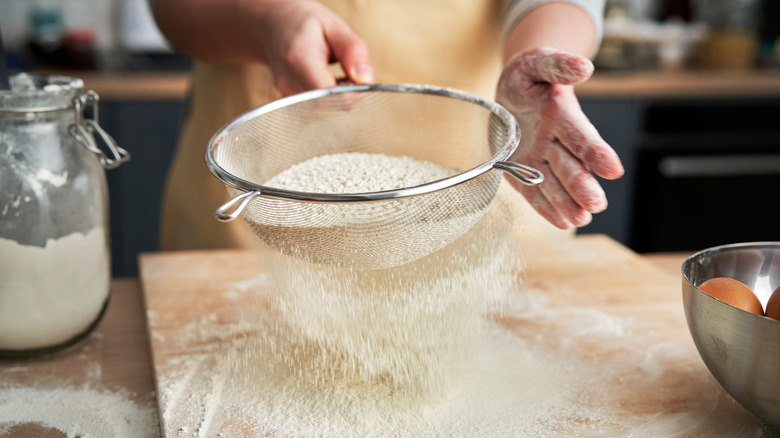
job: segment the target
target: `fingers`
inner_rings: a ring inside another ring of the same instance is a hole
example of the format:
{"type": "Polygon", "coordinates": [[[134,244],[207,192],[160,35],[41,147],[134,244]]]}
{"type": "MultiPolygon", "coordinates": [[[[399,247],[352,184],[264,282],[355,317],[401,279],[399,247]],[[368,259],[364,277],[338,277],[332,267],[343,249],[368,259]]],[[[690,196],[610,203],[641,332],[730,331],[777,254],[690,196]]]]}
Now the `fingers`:
{"type": "Polygon", "coordinates": [[[594,67],[591,61],[587,58],[546,47],[543,47],[519,54],[520,68],[536,82],[545,82],[554,84],[573,85],[586,81],[592,75],[594,67]]]}
{"type": "Polygon", "coordinates": [[[606,209],[607,205],[606,195],[598,182],[578,158],[574,157],[563,145],[558,145],[549,148],[548,158],[551,172],[555,177],[555,181],[559,187],[546,187],[553,204],[573,222],[577,222],[576,217],[582,210],[592,213],[598,213],[606,209]],[[552,193],[553,189],[560,189],[560,193],[552,193]]]}
{"type": "MultiPolygon", "coordinates": [[[[559,188],[552,185],[546,188],[548,198],[560,213],[565,215],[574,225],[581,226],[583,210],[592,214],[599,213],[607,208],[606,194],[593,174],[610,179],[619,178],[623,173],[623,167],[616,153],[601,137],[596,129],[579,109],[578,105],[564,105],[557,110],[558,117],[548,122],[551,134],[539,137],[533,147],[539,149],[539,153],[548,164],[560,187],[561,192],[557,195],[552,191],[559,188]]],[[[541,124],[542,131],[547,127],[541,124]]]]}
{"type": "Polygon", "coordinates": [[[527,186],[510,178],[511,183],[525,198],[536,211],[549,222],[556,227],[564,230],[587,225],[592,219],[591,215],[569,197],[565,195],[566,191],[548,165],[535,165],[545,176],[545,180],[538,186],[527,186]]]}
{"type": "Polygon", "coordinates": [[[531,160],[525,162],[522,158],[518,161],[527,163],[541,171],[545,177],[544,181],[538,186],[525,186],[516,181],[512,181],[515,188],[520,191],[534,208],[538,212],[556,227],[564,229],[584,226],[591,222],[593,214],[598,213],[606,209],[607,201],[605,193],[598,182],[579,160],[570,154],[561,144],[548,146],[544,158],[535,161],[531,160]]]}
{"type": "Polygon", "coordinates": [[[580,227],[589,224],[593,215],[607,209],[607,199],[604,191],[592,173],[612,180],[623,175],[623,167],[616,153],[601,137],[596,129],[582,112],[570,87],[553,85],[552,96],[537,114],[536,122],[529,125],[525,116],[517,120],[533,133],[529,142],[512,158],[543,171],[546,180],[535,190],[518,188],[540,214],[558,228],[580,227]]]}
{"type": "Polygon", "coordinates": [[[374,71],[371,65],[367,46],[357,35],[353,33],[346,23],[326,8],[314,2],[286,5],[291,9],[284,12],[288,25],[277,29],[270,39],[272,42],[268,61],[274,76],[275,86],[285,96],[309,90],[335,86],[337,79],[330,67],[331,63],[338,62],[351,81],[357,83],[372,83],[374,79],[374,71]]]}
{"type": "Polygon", "coordinates": [[[279,59],[274,59],[271,64],[277,89],[285,96],[313,89],[335,86],[336,80],[328,68],[330,55],[330,49],[324,39],[320,23],[315,20],[306,20],[300,27],[282,52],[283,56],[279,59]]]}
{"type": "Polygon", "coordinates": [[[564,148],[580,161],[586,170],[588,170],[605,179],[618,179],[624,174],[624,169],[618,155],[603,139],[581,110],[576,101],[569,104],[559,105],[558,122],[554,125],[553,134],[564,148]]]}
{"type": "Polygon", "coordinates": [[[325,29],[325,36],[330,46],[335,60],[340,63],[348,78],[355,83],[362,84],[369,84],[374,82],[374,70],[370,62],[368,48],[365,43],[348,29],[341,27],[335,27],[331,29],[325,29]]]}

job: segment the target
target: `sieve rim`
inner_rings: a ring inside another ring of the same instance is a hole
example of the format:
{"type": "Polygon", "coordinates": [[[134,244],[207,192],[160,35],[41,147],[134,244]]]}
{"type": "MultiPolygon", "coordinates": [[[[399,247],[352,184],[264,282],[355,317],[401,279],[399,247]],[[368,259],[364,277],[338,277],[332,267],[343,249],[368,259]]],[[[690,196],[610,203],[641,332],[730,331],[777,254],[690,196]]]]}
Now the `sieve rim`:
{"type": "Polygon", "coordinates": [[[212,137],[206,150],[205,159],[208,170],[222,182],[238,190],[259,195],[295,201],[332,203],[345,202],[375,201],[415,196],[434,192],[466,182],[496,168],[496,164],[508,159],[518,146],[520,138],[520,128],[511,113],[498,103],[461,90],[440,86],[404,83],[406,84],[349,84],[308,91],[275,100],[248,111],[234,118],[217,131],[212,137]],[[328,193],[296,191],[265,186],[237,177],[218,164],[214,154],[225,136],[245,122],[254,118],[291,105],[329,96],[353,92],[385,92],[426,94],[458,99],[481,106],[500,118],[507,125],[509,132],[508,139],[502,148],[488,160],[472,168],[448,177],[418,185],[389,190],[358,193],[328,193]]]}

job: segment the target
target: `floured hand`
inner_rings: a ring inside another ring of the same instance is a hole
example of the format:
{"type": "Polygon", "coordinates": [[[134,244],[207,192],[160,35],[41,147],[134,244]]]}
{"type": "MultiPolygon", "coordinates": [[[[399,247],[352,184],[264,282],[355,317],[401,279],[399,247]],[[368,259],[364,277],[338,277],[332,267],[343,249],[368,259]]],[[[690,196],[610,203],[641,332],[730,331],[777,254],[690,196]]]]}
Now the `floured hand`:
{"type": "Polygon", "coordinates": [[[521,130],[521,142],[511,160],[536,168],[544,174],[546,180],[536,187],[526,186],[510,178],[513,185],[541,215],[558,228],[565,229],[587,225],[592,219],[592,214],[603,211],[607,206],[606,195],[593,174],[608,179],[618,179],[624,171],[618,155],[601,137],[582,111],[572,86],[588,79],[593,71],[593,64],[586,58],[549,48],[540,48],[517,54],[506,63],[497,87],[497,101],[515,115],[521,130]]]}

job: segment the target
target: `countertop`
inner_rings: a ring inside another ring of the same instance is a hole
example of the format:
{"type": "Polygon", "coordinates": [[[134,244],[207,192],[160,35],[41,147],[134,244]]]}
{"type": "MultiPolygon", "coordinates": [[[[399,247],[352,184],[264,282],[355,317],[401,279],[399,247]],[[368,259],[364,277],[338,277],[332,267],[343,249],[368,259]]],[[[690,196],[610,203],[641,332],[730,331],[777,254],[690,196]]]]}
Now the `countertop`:
{"type": "MultiPolygon", "coordinates": [[[[141,283],[138,279],[132,278],[113,279],[111,301],[106,314],[94,333],[83,343],[73,350],[52,358],[26,361],[0,361],[0,388],[11,386],[24,386],[54,388],[87,385],[95,389],[122,393],[140,405],[156,406],[155,381],[152,366],[150,342],[141,283]]],[[[644,254],[643,259],[651,262],[672,279],[679,279],[681,263],[688,253],[644,254]]],[[[0,417],[0,437],[62,437],[59,432],[34,425],[3,426],[3,422],[10,419],[0,417]]],[[[155,418],[149,418],[150,422],[158,423],[157,408],[149,410],[155,418]]]]}
{"type": "MultiPolygon", "coordinates": [[[[8,387],[21,387],[41,389],[74,388],[88,387],[93,390],[120,394],[140,406],[149,407],[148,411],[156,415],[156,399],[150,347],[140,281],[134,278],[121,278],[112,280],[110,302],[100,323],[87,339],[72,349],[49,358],[28,360],[0,360],[0,395],[8,387]]],[[[0,416],[0,437],[63,437],[59,431],[32,424],[20,425],[8,428],[2,423],[15,420],[0,416]]],[[[157,417],[147,419],[152,423],[158,423],[157,417]]]]}
{"type": "MultiPolygon", "coordinates": [[[[349,290],[341,289],[337,280],[332,295],[322,296],[317,288],[299,284],[289,295],[273,288],[274,274],[267,269],[275,263],[252,250],[143,254],[140,259],[142,285],[149,323],[150,343],[160,406],[161,425],[166,437],[197,436],[475,436],[685,437],[690,436],[780,438],[780,431],[765,426],[732,399],[707,370],[691,338],[682,307],[680,269],[681,261],[658,256],[668,272],[604,235],[583,235],[566,239],[524,240],[518,229],[519,259],[505,263],[519,279],[507,293],[507,302],[486,327],[470,356],[474,361],[433,404],[413,397],[413,411],[406,397],[387,397],[387,385],[366,385],[362,377],[328,378],[332,363],[326,361],[316,369],[326,374],[301,372],[299,343],[292,352],[286,336],[315,336],[322,331],[340,333],[332,348],[339,350],[340,340],[373,370],[374,360],[360,355],[371,350],[380,364],[387,364],[384,353],[408,354],[401,363],[418,364],[412,340],[410,350],[392,351],[396,342],[367,333],[351,338],[355,326],[378,324],[399,339],[418,338],[418,323],[409,331],[392,323],[394,319],[417,321],[415,299],[402,293],[387,301],[382,292],[374,303],[358,293],[353,308],[349,290]],[[324,317],[315,311],[283,313],[301,300],[337,311],[324,317]],[[291,331],[277,331],[280,312],[290,317],[291,331]],[[375,350],[374,341],[384,345],[375,350]]],[[[467,296],[443,292],[461,285],[460,268],[453,267],[454,278],[436,279],[430,293],[450,304],[467,296]]],[[[448,372],[435,361],[446,360],[435,353],[456,347],[442,335],[448,346],[425,342],[427,368],[448,372]]],[[[377,284],[380,292],[397,272],[393,270],[349,277],[351,281],[377,284]]],[[[422,261],[401,270],[404,280],[427,288],[422,261]]],[[[460,331],[460,324],[437,325],[435,318],[421,323],[429,331],[460,331]]],[[[476,263],[494,275],[503,276],[481,261],[455,257],[463,267],[476,263]]],[[[389,376],[406,375],[407,366],[389,367],[389,376]]],[[[321,357],[311,351],[304,347],[303,358],[321,357]]],[[[314,276],[314,281],[327,283],[331,277],[314,276]]]]}
{"type": "MultiPolygon", "coordinates": [[[[577,86],[577,94],[584,98],[610,97],[614,98],[671,97],[699,98],[704,97],[780,97],[780,72],[771,70],[725,71],[687,70],[689,71],[645,71],[605,72],[597,71],[589,81],[577,86]]],[[[115,100],[147,100],[154,99],[173,100],[184,99],[189,88],[190,82],[189,74],[185,72],[61,72],[59,73],[82,78],[87,89],[95,90],[102,99],[115,100]]]]}
{"type": "MultiPolygon", "coordinates": [[[[11,386],[17,387],[70,388],[82,385],[88,385],[95,389],[125,394],[140,406],[156,406],[155,385],[141,283],[138,278],[119,278],[112,281],[111,299],[107,311],[98,327],[84,342],[71,351],[50,358],[31,360],[0,360],[0,388],[11,386]]],[[[6,438],[35,436],[44,438],[64,436],[60,432],[32,424],[16,426],[4,429],[3,422],[11,419],[0,418],[0,437],[6,438]]],[[[645,258],[660,267],[670,276],[679,277],[681,263],[688,254],[680,253],[646,255],[645,258]]],[[[149,418],[148,421],[157,423],[159,418],[149,418]]]]}

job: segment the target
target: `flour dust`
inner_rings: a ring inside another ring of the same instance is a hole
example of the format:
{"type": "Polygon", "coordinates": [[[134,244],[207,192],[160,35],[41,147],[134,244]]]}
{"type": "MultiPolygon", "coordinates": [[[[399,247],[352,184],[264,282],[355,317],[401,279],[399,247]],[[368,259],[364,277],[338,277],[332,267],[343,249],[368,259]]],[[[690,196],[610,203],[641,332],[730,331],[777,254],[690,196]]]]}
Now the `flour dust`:
{"type": "MultiPolygon", "coordinates": [[[[614,437],[701,436],[703,424],[723,437],[774,437],[730,402],[710,379],[701,365],[682,354],[687,345],[651,343],[649,335],[660,326],[653,322],[613,316],[592,308],[573,308],[530,287],[519,287],[523,271],[522,249],[513,233],[516,218],[512,206],[499,196],[473,228],[448,245],[421,259],[388,269],[362,270],[310,263],[266,247],[262,251],[264,272],[254,280],[226,287],[222,296],[241,317],[208,315],[184,327],[171,342],[181,346],[183,354],[170,357],[158,377],[163,422],[167,437],[275,437],[279,438],[330,437],[472,437],[489,438],[569,436],[578,437],[614,437]],[[673,392],[680,395],[676,400],[663,398],[673,392]]],[[[150,319],[153,335],[156,315],[150,319]]]]}
{"type": "Polygon", "coordinates": [[[149,421],[157,417],[152,406],[138,405],[123,394],[84,387],[63,387],[46,389],[29,387],[0,387],[0,437],[17,425],[33,423],[62,432],[66,438],[145,438],[157,436],[159,426],[156,421],[149,421]]]}

